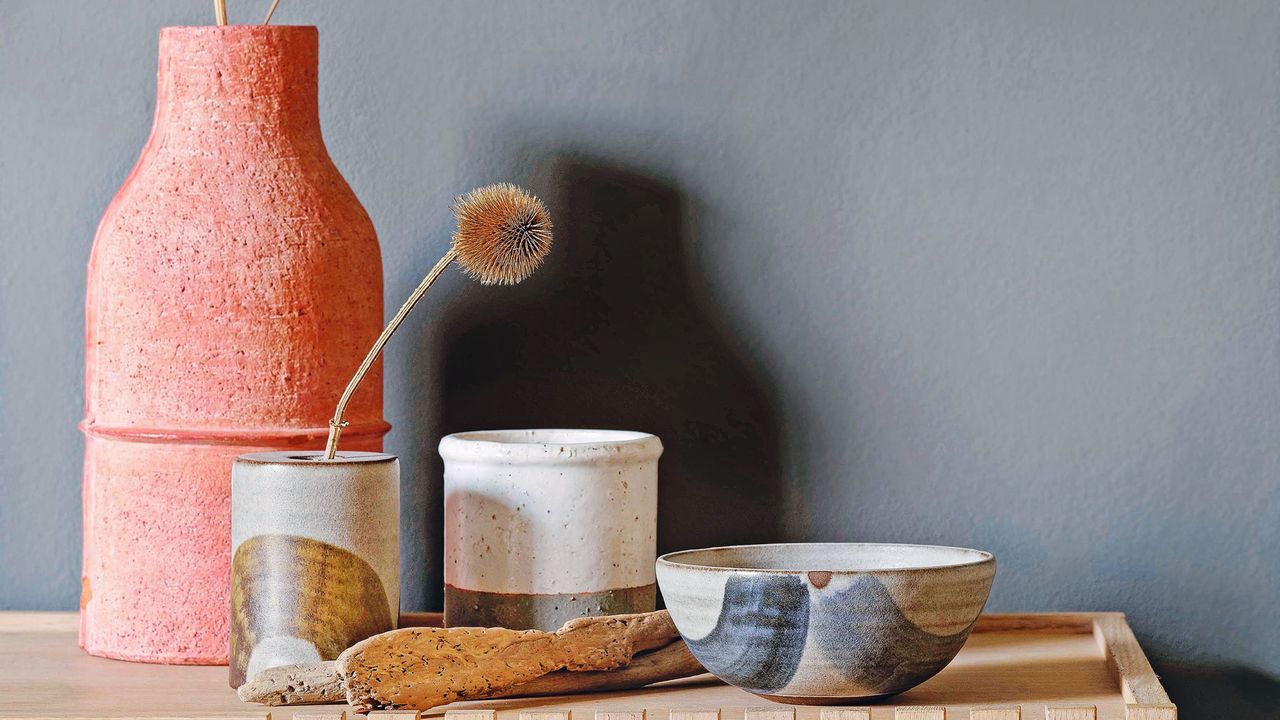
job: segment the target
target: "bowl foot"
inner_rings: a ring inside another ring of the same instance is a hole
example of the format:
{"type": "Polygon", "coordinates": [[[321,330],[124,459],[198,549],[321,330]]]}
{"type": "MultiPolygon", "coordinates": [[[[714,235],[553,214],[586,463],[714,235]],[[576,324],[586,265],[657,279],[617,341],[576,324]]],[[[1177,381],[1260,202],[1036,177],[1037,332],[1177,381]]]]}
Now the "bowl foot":
{"type": "Polygon", "coordinates": [[[775,702],[794,705],[833,706],[848,705],[854,705],[874,703],[891,697],[897,693],[887,693],[885,694],[851,697],[829,697],[758,694],[758,696],[775,702]]]}

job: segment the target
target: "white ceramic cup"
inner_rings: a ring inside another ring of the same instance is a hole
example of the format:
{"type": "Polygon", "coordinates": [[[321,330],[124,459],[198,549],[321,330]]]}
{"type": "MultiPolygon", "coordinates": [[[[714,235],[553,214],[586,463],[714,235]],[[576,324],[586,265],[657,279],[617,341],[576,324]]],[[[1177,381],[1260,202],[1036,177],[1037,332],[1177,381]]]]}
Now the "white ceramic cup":
{"type": "Polygon", "coordinates": [[[449,626],[499,626],[508,628],[554,630],[576,617],[653,611],[655,604],[655,573],[658,460],[663,448],[657,436],[633,431],[568,429],[470,431],[444,437],[439,448],[445,463],[445,623],[449,626]]]}

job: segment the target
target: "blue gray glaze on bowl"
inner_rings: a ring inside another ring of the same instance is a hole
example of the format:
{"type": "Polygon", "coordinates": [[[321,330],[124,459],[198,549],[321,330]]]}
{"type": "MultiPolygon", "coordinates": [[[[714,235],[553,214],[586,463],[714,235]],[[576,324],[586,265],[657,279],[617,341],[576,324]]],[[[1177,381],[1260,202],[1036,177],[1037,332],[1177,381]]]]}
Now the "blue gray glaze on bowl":
{"type": "Polygon", "coordinates": [[[682,551],[665,555],[657,560],[657,580],[671,617],[694,655],[708,670],[730,684],[771,699],[797,704],[834,704],[858,702],[903,692],[935,675],[952,660],[964,644],[987,599],[995,573],[995,558],[979,550],[935,546],[849,543],[814,543],[738,546],[682,551]]]}

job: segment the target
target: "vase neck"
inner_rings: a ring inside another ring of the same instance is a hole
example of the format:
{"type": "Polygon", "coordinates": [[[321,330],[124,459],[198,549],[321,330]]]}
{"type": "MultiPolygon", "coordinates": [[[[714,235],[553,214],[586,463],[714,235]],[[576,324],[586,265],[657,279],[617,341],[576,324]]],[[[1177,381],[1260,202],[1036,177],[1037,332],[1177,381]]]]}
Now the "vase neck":
{"type": "Polygon", "coordinates": [[[318,94],[318,34],[314,27],[269,26],[169,27],[161,31],[158,62],[155,134],[216,135],[222,145],[295,138],[302,135],[319,137],[318,94]]]}

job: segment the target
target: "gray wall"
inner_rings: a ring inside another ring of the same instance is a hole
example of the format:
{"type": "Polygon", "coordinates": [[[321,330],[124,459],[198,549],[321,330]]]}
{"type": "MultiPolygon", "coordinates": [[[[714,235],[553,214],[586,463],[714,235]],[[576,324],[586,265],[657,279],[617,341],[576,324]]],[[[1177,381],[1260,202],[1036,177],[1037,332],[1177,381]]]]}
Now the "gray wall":
{"type": "MultiPolygon", "coordinates": [[[[550,198],[562,241],[545,273],[514,291],[480,289],[450,275],[391,346],[387,361],[388,448],[405,460],[407,608],[439,606],[439,466],[433,449],[442,432],[511,425],[601,425],[653,430],[666,440],[661,535],[663,548],[760,539],[886,540],[967,545],[993,550],[1002,562],[990,609],[1125,610],[1190,718],[1206,697],[1234,698],[1224,717],[1274,716],[1280,662],[1280,5],[1264,2],[358,2],[284,0],[276,21],[320,26],[323,122],[331,152],[372,215],[382,238],[389,305],[396,305],[446,246],[451,195],[489,181],[514,178],[550,198]]],[[[75,608],[78,591],[83,270],[98,217],[142,147],[152,115],[156,35],[160,26],[211,22],[209,2],[3,2],[0,6],[0,230],[3,234],[0,377],[0,608],[75,608]]],[[[232,20],[255,21],[268,3],[231,0],[232,20]]]]}

